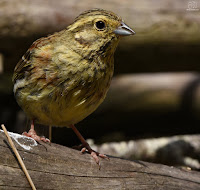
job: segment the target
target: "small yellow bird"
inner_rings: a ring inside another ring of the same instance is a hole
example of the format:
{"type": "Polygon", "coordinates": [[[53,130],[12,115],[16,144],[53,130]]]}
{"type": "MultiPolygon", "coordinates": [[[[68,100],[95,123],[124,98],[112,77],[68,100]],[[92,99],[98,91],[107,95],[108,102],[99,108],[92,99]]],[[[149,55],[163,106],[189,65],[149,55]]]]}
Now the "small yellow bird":
{"type": "Polygon", "coordinates": [[[133,30],[125,24],[121,18],[112,12],[101,9],[93,9],[84,12],[77,17],[74,22],[65,29],[52,35],[38,39],[34,42],[15,67],[13,78],[14,88],[14,94],[19,105],[24,111],[32,122],[30,131],[24,134],[38,140],[48,141],[47,139],[39,137],[34,130],[34,122],[41,124],[62,127],[71,127],[82,143],[83,148],[82,153],[86,150],[90,153],[98,165],[99,163],[98,157],[106,158],[106,156],[97,152],[92,149],[79,132],[74,125],[95,111],[103,101],[109,88],[113,74],[114,64],[114,53],[119,41],[120,37],[136,34],[133,30]]]}

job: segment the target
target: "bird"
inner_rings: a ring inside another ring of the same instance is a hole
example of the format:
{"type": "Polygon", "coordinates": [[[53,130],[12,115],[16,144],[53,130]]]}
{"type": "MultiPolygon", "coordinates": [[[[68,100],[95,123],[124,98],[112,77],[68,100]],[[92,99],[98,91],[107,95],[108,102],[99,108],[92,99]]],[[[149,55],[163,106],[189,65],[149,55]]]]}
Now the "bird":
{"type": "Polygon", "coordinates": [[[33,138],[37,141],[43,141],[48,142],[49,140],[43,137],[38,136],[34,129],[36,123],[48,126],[68,127],[72,129],[80,140],[82,144],[82,148],[81,152],[89,152],[99,166],[100,164],[99,157],[104,158],[108,157],[93,150],[74,125],[79,122],[95,111],[105,98],[110,85],[114,69],[114,53],[121,37],[135,34],[135,32],[123,21],[121,17],[110,11],[102,9],[92,9],[83,12],[68,26],[64,29],[49,36],[40,38],[34,42],[22,57],[15,67],[12,80],[14,85],[13,89],[15,98],[18,104],[22,109],[31,121],[31,129],[23,134],[33,138]]]}

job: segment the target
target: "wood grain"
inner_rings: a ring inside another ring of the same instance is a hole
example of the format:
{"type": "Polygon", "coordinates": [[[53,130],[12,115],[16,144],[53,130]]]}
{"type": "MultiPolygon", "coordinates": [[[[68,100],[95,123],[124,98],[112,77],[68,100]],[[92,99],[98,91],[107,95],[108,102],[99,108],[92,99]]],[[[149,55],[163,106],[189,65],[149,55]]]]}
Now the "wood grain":
{"type": "MultiPolygon", "coordinates": [[[[20,147],[18,143],[15,143],[18,150],[23,159],[24,162],[37,189],[45,189],[47,190],[60,189],[123,189],[144,190],[148,189],[171,190],[196,190],[200,189],[200,173],[191,171],[186,171],[171,167],[139,161],[131,161],[110,157],[110,161],[106,160],[101,160],[102,167],[99,171],[98,167],[91,157],[87,154],[81,155],[78,151],[52,143],[52,145],[42,144],[43,145],[32,146],[31,150],[26,150],[20,147]]],[[[6,138],[3,132],[0,132],[0,189],[19,190],[30,189],[27,181],[14,156],[13,155],[6,138]]],[[[17,140],[29,146],[33,145],[33,142],[27,138],[22,137],[17,140]]]]}
{"type": "Polygon", "coordinates": [[[3,36],[23,37],[32,35],[49,33],[66,27],[77,16],[83,11],[94,8],[101,8],[110,10],[118,14],[138,33],[134,40],[127,40],[127,42],[134,41],[136,44],[136,38],[139,42],[152,41],[168,40],[186,42],[196,42],[200,40],[199,32],[200,30],[200,16],[199,11],[188,11],[188,0],[175,0],[177,1],[169,0],[165,1],[145,0],[135,1],[129,0],[123,1],[113,1],[89,0],[83,2],[81,1],[68,1],[62,0],[58,1],[50,0],[43,1],[37,0],[32,1],[24,0],[2,0],[0,4],[1,11],[0,16],[1,16],[0,27],[0,35],[3,36]]]}

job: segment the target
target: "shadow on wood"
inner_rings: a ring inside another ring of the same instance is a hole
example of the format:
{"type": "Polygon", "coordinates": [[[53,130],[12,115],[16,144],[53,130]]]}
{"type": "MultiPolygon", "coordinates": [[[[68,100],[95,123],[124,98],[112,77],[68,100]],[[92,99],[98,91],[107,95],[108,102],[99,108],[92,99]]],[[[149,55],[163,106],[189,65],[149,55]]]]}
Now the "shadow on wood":
{"type": "MultiPolygon", "coordinates": [[[[99,170],[97,165],[90,156],[86,154],[82,155],[78,151],[62,146],[55,144],[50,145],[44,144],[40,145],[35,143],[35,140],[12,133],[10,134],[28,170],[37,189],[98,189],[131,189],[135,190],[138,189],[143,190],[141,189],[178,190],[195,190],[200,189],[200,173],[191,171],[186,171],[171,167],[139,161],[129,161],[111,157],[109,161],[105,160],[101,160],[101,170],[99,170]]],[[[0,189],[19,190],[23,190],[29,188],[29,185],[13,154],[8,145],[7,140],[3,132],[0,130],[0,189]]]]}

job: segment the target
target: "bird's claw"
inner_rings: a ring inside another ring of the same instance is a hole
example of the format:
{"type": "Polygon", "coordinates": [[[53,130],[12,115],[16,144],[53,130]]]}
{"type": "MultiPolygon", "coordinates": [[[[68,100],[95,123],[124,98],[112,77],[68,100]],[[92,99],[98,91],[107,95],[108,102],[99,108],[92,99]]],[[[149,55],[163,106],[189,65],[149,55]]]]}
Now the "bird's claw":
{"type": "Polygon", "coordinates": [[[86,145],[89,147],[85,148],[87,147],[83,147],[81,150],[81,153],[87,152],[90,153],[90,154],[95,161],[98,165],[99,167],[99,171],[101,167],[101,166],[100,162],[99,157],[101,158],[110,160],[109,157],[108,157],[105,155],[97,152],[91,149],[89,145],[86,145]]]}
{"type": "Polygon", "coordinates": [[[22,135],[33,138],[35,141],[40,142],[42,141],[43,142],[51,144],[51,142],[47,137],[46,139],[43,135],[42,137],[38,136],[36,132],[34,131],[36,130],[30,129],[28,133],[27,132],[23,132],[22,135]]]}

